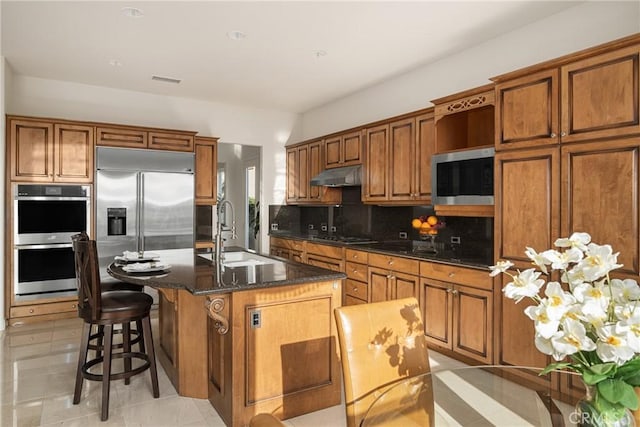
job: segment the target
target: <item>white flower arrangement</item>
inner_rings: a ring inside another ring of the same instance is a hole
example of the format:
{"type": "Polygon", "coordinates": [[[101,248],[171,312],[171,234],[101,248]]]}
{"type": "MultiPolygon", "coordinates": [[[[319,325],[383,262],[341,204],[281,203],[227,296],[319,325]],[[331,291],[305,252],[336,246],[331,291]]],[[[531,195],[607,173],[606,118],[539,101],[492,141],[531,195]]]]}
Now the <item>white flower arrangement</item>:
{"type": "Polygon", "coordinates": [[[621,267],[617,262],[618,253],[614,253],[610,245],[599,245],[591,242],[591,236],[586,233],[574,233],[570,237],[556,240],[555,245],[558,249],[550,249],[540,253],[527,246],[525,253],[536,267],[514,273],[509,270],[515,265],[509,261],[498,261],[491,269],[490,275],[506,274],[513,279],[503,288],[504,295],[517,303],[527,297],[537,303],[526,308],[524,312],[534,323],[536,348],[543,353],[551,356],[559,363],[552,363],[542,373],[564,368],[579,372],[587,385],[596,387],[596,400],[597,410],[614,418],[626,408],[638,409],[638,400],[632,387],[640,386],[640,287],[633,279],[611,279],[610,272],[621,267]],[[545,281],[540,275],[550,276],[554,271],[558,271],[560,281],[545,281]],[[561,362],[567,358],[571,361],[561,362]]]}

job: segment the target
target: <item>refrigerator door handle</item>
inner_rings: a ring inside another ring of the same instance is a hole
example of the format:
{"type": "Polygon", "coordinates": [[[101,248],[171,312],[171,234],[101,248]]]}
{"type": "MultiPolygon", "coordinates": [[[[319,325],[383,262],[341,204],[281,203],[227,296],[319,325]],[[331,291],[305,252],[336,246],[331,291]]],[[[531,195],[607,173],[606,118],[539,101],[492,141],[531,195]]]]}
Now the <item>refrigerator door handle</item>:
{"type": "Polygon", "coordinates": [[[144,225],[144,202],[143,204],[144,196],[144,173],[138,173],[137,182],[137,199],[136,203],[137,217],[137,221],[136,225],[137,229],[137,250],[140,252],[144,252],[144,239],[143,235],[144,225]]]}

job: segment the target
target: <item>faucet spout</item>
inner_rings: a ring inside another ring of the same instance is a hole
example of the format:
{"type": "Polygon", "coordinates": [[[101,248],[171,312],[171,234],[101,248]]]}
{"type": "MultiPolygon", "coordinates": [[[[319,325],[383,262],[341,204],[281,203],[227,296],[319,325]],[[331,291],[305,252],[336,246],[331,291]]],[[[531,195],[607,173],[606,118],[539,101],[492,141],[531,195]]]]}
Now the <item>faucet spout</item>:
{"type": "Polygon", "coordinates": [[[224,200],[219,202],[217,208],[217,223],[215,239],[215,258],[217,263],[221,263],[223,259],[224,244],[223,241],[222,232],[228,230],[223,230],[222,226],[223,222],[221,217],[223,210],[225,206],[229,206],[231,213],[232,222],[230,232],[231,230],[231,239],[237,239],[235,215],[233,204],[228,200],[224,200]]]}

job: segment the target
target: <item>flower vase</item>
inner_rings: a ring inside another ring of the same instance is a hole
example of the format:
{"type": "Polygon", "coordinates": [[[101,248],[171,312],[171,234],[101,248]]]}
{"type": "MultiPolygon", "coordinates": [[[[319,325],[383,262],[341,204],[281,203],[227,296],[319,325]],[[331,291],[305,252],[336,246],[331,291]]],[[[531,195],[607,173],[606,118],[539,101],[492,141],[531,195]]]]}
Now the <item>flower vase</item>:
{"type": "Polygon", "coordinates": [[[636,426],[635,420],[630,410],[626,409],[620,410],[602,410],[598,404],[598,392],[595,386],[585,384],[585,395],[576,405],[576,413],[572,414],[571,421],[580,426],[589,427],[632,427],[636,426]]]}

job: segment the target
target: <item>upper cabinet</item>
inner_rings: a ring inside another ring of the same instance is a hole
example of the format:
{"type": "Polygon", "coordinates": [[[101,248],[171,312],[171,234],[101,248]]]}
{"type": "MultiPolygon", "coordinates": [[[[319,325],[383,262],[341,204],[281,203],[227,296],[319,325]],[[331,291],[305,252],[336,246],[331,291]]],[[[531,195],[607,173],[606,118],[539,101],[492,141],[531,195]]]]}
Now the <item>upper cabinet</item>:
{"type": "Polygon", "coordinates": [[[526,69],[493,78],[496,83],[496,107],[495,126],[496,150],[603,139],[640,133],[640,86],[638,69],[640,65],[640,47],[637,43],[630,46],[627,40],[586,51],[526,69]]]}
{"type": "Polygon", "coordinates": [[[431,195],[431,156],[433,152],[434,142],[433,109],[428,109],[419,113],[368,128],[365,132],[365,164],[363,174],[363,183],[362,200],[366,203],[411,205],[416,204],[429,204],[431,195]]]}
{"type": "Polygon", "coordinates": [[[96,145],[128,148],[134,148],[192,152],[194,151],[194,142],[195,132],[157,129],[135,127],[119,126],[107,126],[101,125],[96,128],[97,139],[96,140],[96,145]]]}
{"type": "Polygon", "coordinates": [[[341,202],[341,190],[338,188],[315,186],[310,185],[310,180],[324,169],[323,143],[321,139],[310,142],[299,144],[286,148],[287,175],[286,194],[286,200],[287,204],[335,204],[341,202]]]}
{"type": "Polygon", "coordinates": [[[10,180],[15,181],[46,182],[63,182],[92,183],[93,177],[94,127],[78,124],[8,116],[7,124],[10,180]]]}
{"type": "Polygon", "coordinates": [[[362,130],[356,130],[329,136],[324,139],[325,157],[324,168],[326,169],[338,167],[356,165],[362,163],[362,130]]]}
{"type": "Polygon", "coordinates": [[[206,137],[195,137],[195,198],[196,204],[200,204],[209,205],[217,203],[217,144],[218,138],[206,137]]]}
{"type": "Polygon", "coordinates": [[[441,153],[458,150],[477,148],[494,145],[494,126],[495,100],[494,85],[490,84],[431,101],[435,104],[435,153],[441,153]]]}

